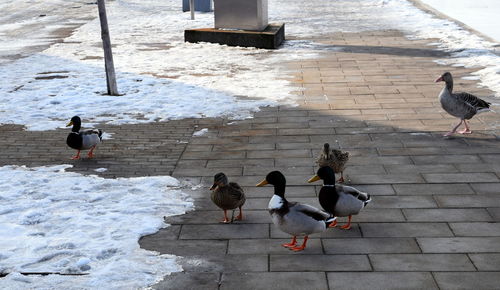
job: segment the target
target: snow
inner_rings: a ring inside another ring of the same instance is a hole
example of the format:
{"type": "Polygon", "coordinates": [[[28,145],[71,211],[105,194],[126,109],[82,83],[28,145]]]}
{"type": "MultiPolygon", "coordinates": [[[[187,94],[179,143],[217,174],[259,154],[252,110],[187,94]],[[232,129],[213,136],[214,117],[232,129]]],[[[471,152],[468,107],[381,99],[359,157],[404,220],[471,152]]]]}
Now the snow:
{"type": "Polygon", "coordinates": [[[445,14],[450,17],[454,18],[480,32],[483,33],[499,42],[500,40],[500,22],[498,19],[498,14],[500,11],[500,2],[497,0],[478,0],[474,1],[466,0],[420,0],[420,1],[445,14]]]}
{"type": "Polygon", "coordinates": [[[198,137],[203,135],[207,133],[208,132],[208,128],[204,128],[200,130],[193,133],[193,136],[198,137]]]}
{"type": "Polygon", "coordinates": [[[99,20],[95,19],[82,26],[61,43],[56,43],[41,53],[3,65],[0,78],[0,123],[24,124],[28,130],[49,130],[61,127],[72,115],[79,115],[91,123],[125,124],[150,122],[184,118],[225,117],[232,119],[246,119],[261,106],[295,104],[293,92],[299,89],[287,80],[287,72],[280,64],[289,61],[321,56],[322,52],[342,49],[304,39],[318,38],[323,34],[337,31],[350,32],[390,29],[404,30],[411,37],[440,39],[439,48],[454,52],[452,59],[442,60],[442,63],[486,68],[474,73],[481,78],[481,84],[500,93],[500,62],[491,43],[463,29],[451,21],[439,19],[416,8],[405,0],[352,0],[322,1],[274,0],[269,3],[269,22],[285,22],[288,41],[278,50],[232,47],[215,44],[193,44],[183,42],[183,29],[213,26],[213,13],[197,13],[195,21],[190,20],[189,13],[181,13],[181,1],[149,0],[119,0],[108,3],[107,8],[119,91],[123,96],[107,96],[101,54],[99,20]]]}
{"type": "Polygon", "coordinates": [[[164,226],[163,216],[179,215],[192,208],[192,202],[178,187],[179,183],[176,179],[166,176],[110,179],[105,179],[92,175],[88,176],[66,171],[72,165],[58,165],[54,166],[29,168],[22,166],[8,166],[0,167],[0,237],[0,273],[12,273],[0,279],[0,289],[134,289],[152,284],[162,279],[165,274],[182,270],[175,262],[175,257],[140,249],[138,239],[142,236],[154,233],[164,226]],[[72,274],[88,274],[79,276],[50,275],[46,276],[22,276],[18,272],[50,272],[72,274]]]}

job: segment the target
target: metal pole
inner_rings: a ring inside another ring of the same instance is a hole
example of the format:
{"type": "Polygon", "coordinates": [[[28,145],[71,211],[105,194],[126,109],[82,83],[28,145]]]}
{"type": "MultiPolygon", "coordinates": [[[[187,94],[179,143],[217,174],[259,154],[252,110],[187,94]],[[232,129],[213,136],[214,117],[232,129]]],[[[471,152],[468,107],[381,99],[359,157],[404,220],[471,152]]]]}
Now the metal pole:
{"type": "Polygon", "coordinates": [[[101,27],[101,36],[103,44],[105,63],[106,76],[108,93],[109,95],[118,96],[118,92],[117,87],[112,52],[109,31],[106,13],[105,6],[105,0],[97,0],[101,27]]]}
{"type": "Polygon", "coordinates": [[[195,1],[193,0],[189,0],[190,9],[191,19],[192,20],[196,19],[195,18],[195,1]]]}

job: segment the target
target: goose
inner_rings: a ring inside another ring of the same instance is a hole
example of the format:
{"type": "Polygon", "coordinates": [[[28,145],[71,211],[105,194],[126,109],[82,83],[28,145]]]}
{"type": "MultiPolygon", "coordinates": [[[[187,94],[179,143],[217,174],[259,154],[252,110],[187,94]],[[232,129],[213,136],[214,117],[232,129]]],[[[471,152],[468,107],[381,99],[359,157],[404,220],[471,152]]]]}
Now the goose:
{"type": "Polygon", "coordinates": [[[445,81],[445,86],[438,96],[442,108],[449,114],[460,119],[460,121],[452,130],[442,136],[450,136],[456,132],[461,134],[470,134],[472,132],[467,121],[477,114],[490,111],[490,103],[487,102],[469,93],[463,92],[453,93],[453,79],[450,72],[446,72],[439,77],[435,82],[445,81]],[[457,132],[457,131],[463,122],[465,129],[457,132]]]}
{"type": "Polygon", "coordinates": [[[297,202],[289,202],[285,197],[286,180],[283,174],[278,171],[272,171],[259,183],[255,186],[262,186],[269,184],[274,185],[274,194],[269,203],[268,208],[270,214],[273,222],[281,231],[292,235],[292,239],[290,243],[283,244],[282,246],[288,248],[293,251],[300,251],[305,250],[309,234],[324,232],[330,224],[334,222],[336,218],[312,206],[305,204],[301,204],[297,202]],[[297,246],[297,236],[305,236],[301,246],[297,246]]]}
{"type": "Polygon", "coordinates": [[[221,172],[214,175],[214,182],[210,189],[211,191],[211,198],[212,202],[224,211],[224,218],[221,222],[226,223],[233,222],[234,212],[235,208],[239,208],[239,214],[236,218],[236,220],[243,220],[242,207],[246,200],[244,192],[242,188],[236,183],[232,182],[228,182],[228,177],[223,173],[221,172]],[[227,210],[233,210],[233,215],[230,221],[228,218],[227,215],[227,210]]]}
{"type": "Polygon", "coordinates": [[[346,164],[349,159],[349,152],[344,152],[338,149],[334,149],[330,150],[330,146],[328,143],[324,143],[323,149],[316,162],[319,167],[329,166],[333,169],[335,173],[340,173],[341,175],[337,182],[342,183],[344,182],[343,172],[345,168],[346,164]]]}
{"type": "MultiPolygon", "coordinates": [[[[318,197],[320,204],[325,211],[334,216],[339,217],[348,216],[348,223],[340,227],[347,230],[351,228],[352,215],[356,215],[372,200],[369,194],[362,192],[353,187],[343,185],[335,184],[335,176],[332,168],[325,166],[318,169],[317,174],[308,180],[309,183],[322,179],[324,184],[320,190],[318,197]]],[[[329,226],[334,228],[337,224],[337,223],[336,221],[329,226]]]]}
{"type": "Polygon", "coordinates": [[[102,142],[102,136],[103,132],[99,129],[92,129],[80,131],[81,127],[81,120],[79,116],[73,116],[66,127],[73,126],[71,132],[68,134],[66,142],[68,146],[74,149],[78,150],[77,154],[70,159],[80,159],[80,151],[90,149],[88,154],[88,158],[94,158],[93,152],[96,146],[102,142]]]}

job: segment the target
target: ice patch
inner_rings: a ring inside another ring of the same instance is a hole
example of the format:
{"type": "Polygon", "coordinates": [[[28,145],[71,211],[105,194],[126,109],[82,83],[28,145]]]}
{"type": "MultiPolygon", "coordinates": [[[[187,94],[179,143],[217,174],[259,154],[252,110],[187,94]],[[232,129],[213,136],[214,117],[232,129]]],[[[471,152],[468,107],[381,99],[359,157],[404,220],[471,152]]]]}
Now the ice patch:
{"type": "Polygon", "coordinates": [[[203,135],[207,133],[208,132],[208,128],[204,128],[198,131],[194,132],[192,136],[198,137],[203,135]]]}

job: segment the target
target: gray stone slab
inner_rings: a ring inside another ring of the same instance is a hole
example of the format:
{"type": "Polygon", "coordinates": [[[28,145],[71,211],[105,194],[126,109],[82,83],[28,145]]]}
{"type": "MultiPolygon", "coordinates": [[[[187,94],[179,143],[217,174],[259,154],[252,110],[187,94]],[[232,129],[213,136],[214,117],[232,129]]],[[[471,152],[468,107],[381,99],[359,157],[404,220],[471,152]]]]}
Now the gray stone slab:
{"type": "Polygon", "coordinates": [[[414,238],[346,238],[344,239],[324,239],[323,242],[325,253],[330,254],[361,254],[384,253],[419,253],[421,252],[414,238]]]}
{"type": "Polygon", "coordinates": [[[404,195],[406,196],[376,196],[372,197],[372,202],[368,206],[371,208],[434,208],[438,206],[432,197],[433,196],[404,195]]]}
{"type": "Polygon", "coordinates": [[[177,257],[176,262],[180,264],[185,272],[260,272],[264,272],[268,271],[268,255],[256,255],[231,255],[209,256],[204,255],[200,256],[182,257],[177,257]]]}
{"type": "Polygon", "coordinates": [[[393,186],[395,190],[398,195],[433,195],[438,194],[442,195],[449,194],[474,194],[474,192],[469,185],[464,183],[455,184],[451,184],[394,184],[393,186]]]}
{"type": "Polygon", "coordinates": [[[427,174],[422,174],[425,180],[430,183],[455,183],[466,182],[470,183],[481,182],[498,182],[500,181],[496,175],[492,173],[431,173],[427,174]]]}
{"type": "Polygon", "coordinates": [[[370,254],[369,257],[375,271],[408,271],[412,272],[417,271],[474,271],[475,269],[466,254],[370,254]]]}
{"type": "Polygon", "coordinates": [[[436,164],[457,163],[481,163],[480,158],[476,155],[455,155],[449,154],[447,155],[430,155],[412,156],[412,158],[416,164],[436,164]]]}
{"type": "Polygon", "coordinates": [[[290,255],[270,255],[270,272],[287,272],[289,271],[294,272],[339,271],[371,271],[372,269],[370,264],[366,255],[290,255]]]}
{"type": "Polygon", "coordinates": [[[196,239],[200,239],[204,240],[211,239],[234,239],[257,238],[267,238],[269,235],[269,224],[234,224],[221,224],[213,225],[215,224],[201,225],[183,225],[179,238],[180,239],[187,239],[191,240],[196,239]]]}
{"type": "Polygon", "coordinates": [[[485,195],[464,195],[458,196],[454,195],[438,196],[435,197],[440,207],[500,207],[500,195],[489,195],[483,194],[485,195]]]}
{"type": "Polygon", "coordinates": [[[361,229],[364,237],[451,237],[453,234],[446,223],[439,223],[434,223],[364,223],[360,224],[361,229]]]}
{"type": "Polygon", "coordinates": [[[449,222],[472,221],[491,221],[492,219],[488,212],[484,209],[458,209],[440,208],[438,209],[403,209],[403,212],[406,217],[408,221],[413,222],[421,221],[428,222],[449,222]]]}
{"type": "Polygon", "coordinates": [[[475,253],[496,252],[500,252],[500,237],[454,237],[450,238],[416,238],[421,248],[423,253],[475,253]]]}
{"type": "Polygon", "coordinates": [[[165,228],[163,228],[154,234],[141,237],[139,241],[144,240],[174,240],[178,239],[181,227],[180,225],[169,225],[165,228]]]}
{"type": "Polygon", "coordinates": [[[487,208],[487,210],[495,221],[500,221],[500,207],[490,207],[492,208],[487,208]]]}
{"type": "Polygon", "coordinates": [[[476,267],[479,271],[500,271],[500,253],[489,253],[485,254],[469,254],[469,256],[472,261],[476,267]]]}
{"type": "Polygon", "coordinates": [[[220,290],[232,290],[236,289],[241,290],[269,289],[278,290],[302,290],[307,289],[324,290],[328,289],[326,278],[324,272],[272,272],[248,273],[242,272],[244,273],[224,273],[221,281],[220,290]]]}
{"type": "Polygon", "coordinates": [[[386,184],[382,185],[361,185],[353,184],[352,186],[361,191],[368,193],[372,195],[393,195],[396,193],[395,192],[391,185],[386,184]]]}
{"type": "Polygon", "coordinates": [[[451,289],[449,290],[462,289],[485,289],[483,290],[499,289],[500,281],[500,272],[462,272],[458,273],[452,272],[438,272],[433,274],[436,281],[440,288],[444,290],[451,289]]]}
{"type": "Polygon", "coordinates": [[[219,285],[219,281],[220,273],[195,273],[177,272],[167,276],[161,281],[152,287],[153,289],[164,290],[176,290],[180,289],[193,290],[205,289],[210,290],[217,290],[219,285]]]}
{"type": "Polygon", "coordinates": [[[500,222],[465,222],[463,223],[451,223],[449,224],[452,230],[455,234],[455,236],[463,236],[461,237],[470,236],[474,236],[478,237],[483,236],[500,236],[500,222]]]}
{"type": "MultiPolygon", "coordinates": [[[[308,185],[304,186],[287,186],[286,191],[286,197],[292,199],[296,197],[316,197],[317,195],[316,191],[321,187],[318,185],[315,186],[308,185]]],[[[273,190],[268,187],[263,187],[247,186],[243,188],[248,199],[249,198],[266,198],[271,199],[273,194],[273,190]]]]}
{"type": "Polygon", "coordinates": [[[434,173],[432,172],[439,173],[444,173],[457,172],[457,170],[453,164],[443,164],[421,165],[407,164],[401,165],[395,164],[397,165],[384,165],[384,166],[388,173],[434,173]]]}
{"type": "Polygon", "coordinates": [[[500,183],[475,183],[470,185],[472,186],[472,187],[477,194],[500,194],[500,183]]]}
{"type": "Polygon", "coordinates": [[[169,240],[147,239],[142,239],[139,243],[142,248],[147,250],[156,251],[162,254],[171,254],[181,256],[188,256],[211,255],[225,255],[227,248],[227,241],[219,240],[169,240]]]}
{"type": "Polygon", "coordinates": [[[428,272],[367,272],[363,273],[355,272],[334,272],[330,273],[327,273],[328,282],[330,289],[349,290],[354,290],[395,289],[438,289],[435,283],[432,275],[428,272]]]}
{"type": "MultiPolygon", "coordinates": [[[[287,239],[245,239],[229,240],[228,254],[290,254],[294,255],[313,254],[322,254],[323,251],[320,239],[316,238],[311,238],[308,240],[306,249],[300,252],[295,252],[281,246],[282,244],[291,242],[291,237],[287,239]]],[[[302,244],[303,240],[300,236],[297,240],[298,244],[302,244]]]]}
{"type": "MultiPolygon", "coordinates": [[[[361,231],[356,223],[351,223],[351,230],[345,230],[338,228],[330,228],[325,231],[321,233],[317,233],[310,236],[310,237],[327,239],[334,238],[344,238],[357,237],[361,237],[361,231]]],[[[290,235],[281,231],[273,224],[271,224],[271,238],[281,238],[285,239],[291,236],[290,235]]],[[[343,225],[345,223],[344,220],[346,218],[339,218],[339,225],[343,225]]]]}
{"type": "Polygon", "coordinates": [[[363,223],[372,222],[403,222],[406,220],[402,213],[401,209],[385,209],[381,210],[376,208],[375,209],[369,208],[372,206],[370,205],[365,208],[357,215],[353,217],[355,222],[365,222],[363,223]]]}
{"type": "MultiPolygon", "coordinates": [[[[218,224],[223,218],[223,210],[195,210],[187,213],[183,215],[168,217],[166,220],[167,223],[176,224],[183,224],[187,225],[200,224],[218,224]]],[[[233,224],[257,224],[261,223],[266,224],[271,222],[270,216],[267,210],[247,210],[243,207],[243,220],[234,220],[233,224]]],[[[239,210],[235,210],[235,216],[239,214],[239,210]]],[[[228,215],[232,215],[230,211],[228,211],[228,215]]]]}
{"type": "Polygon", "coordinates": [[[410,183],[423,183],[424,179],[418,174],[407,173],[409,174],[377,174],[361,175],[350,176],[351,182],[354,184],[387,184],[410,183]]]}

